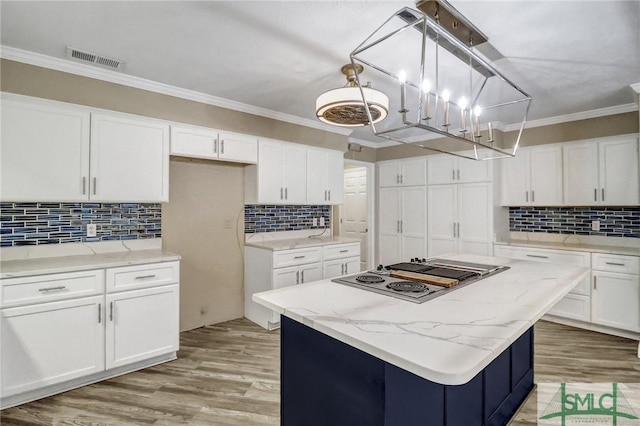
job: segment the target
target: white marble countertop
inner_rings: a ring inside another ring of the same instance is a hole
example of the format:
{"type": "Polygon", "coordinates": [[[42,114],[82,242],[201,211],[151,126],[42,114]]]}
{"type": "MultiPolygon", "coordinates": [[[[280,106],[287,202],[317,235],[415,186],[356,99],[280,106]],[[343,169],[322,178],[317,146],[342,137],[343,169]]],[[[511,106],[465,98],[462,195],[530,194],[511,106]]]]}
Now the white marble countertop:
{"type": "Polygon", "coordinates": [[[10,260],[0,262],[0,279],[77,271],[104,268],[163,262],[175,261],[180,259],[179,255],[166,252],[160,249],[150,249],[146,250],[135,250],[64,256],[10,260]]]}
{"type": "Polygon", "coordinates": [[[637,247],[613,246],[590,244],[586,244],[562,242],[542,241],[520,240],[509,240],[511,241],[497,242],[493,243],[499,245],[514,246],[549,249],[578,251],[621,255],[640,256],[640,240],[637,241],[637,247]]]}
{"type": "Polygon", "coordinates": [[[299,238],[258,241],[252,241],[244,242],[246,246],[276,251],[322,246],[335,244],[350,243],[359,243],[360,239],[334,236],[329,236],[325,237],[315,237],[311,238],[307,237],[299,238]]]}
{"type": "Polygon", "coordinates": [[[316,330],[424,378],[441,384],[454,385],[466,383],[505,350],[575,286],[588,272],[588,268],[557,264],[541,264],[536,262],[468,255],[453,255],[442,257],[479,263],[508,265],[510,269],[421,304],[409,302],[325,280],[253,294],[254,301],[316,330]]]}

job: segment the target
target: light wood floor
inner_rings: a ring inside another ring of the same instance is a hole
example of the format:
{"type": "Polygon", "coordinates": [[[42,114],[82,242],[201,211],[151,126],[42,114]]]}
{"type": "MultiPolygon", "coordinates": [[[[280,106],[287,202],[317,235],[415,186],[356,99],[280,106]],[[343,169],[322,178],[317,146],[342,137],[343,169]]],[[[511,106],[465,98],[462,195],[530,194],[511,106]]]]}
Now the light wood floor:
{"type": "MultiPolygon", "coordinates": [[[[244,318],[187,332],[181,334],[181,349],[177,360],[31,403],[5,410],[0,413],[0,425],[204,425],[279,425],[279,332],[268,333],[244,318]]],[[[536,325],[535,346],[536,382],[640,382],[640,361],[636,358],[637,342],[541,321],[536,325]]],[[[536,399],[534,391],[510,424],[514,426],[536,425],[536,399]]]]}

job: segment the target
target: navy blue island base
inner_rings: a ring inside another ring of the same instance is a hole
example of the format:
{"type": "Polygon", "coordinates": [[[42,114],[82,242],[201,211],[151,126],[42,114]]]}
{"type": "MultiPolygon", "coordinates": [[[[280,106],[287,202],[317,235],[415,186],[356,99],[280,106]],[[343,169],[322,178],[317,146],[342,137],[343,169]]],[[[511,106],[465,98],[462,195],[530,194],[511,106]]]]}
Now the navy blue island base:
{"type": "Polygon", "coordinates": [[[533,388],[533,326],[483,370],[467,383],[460,385],[444,385],[427,380],[288,318],[281,316],[281,426],[483,426],[506,425],[533,388]]]}

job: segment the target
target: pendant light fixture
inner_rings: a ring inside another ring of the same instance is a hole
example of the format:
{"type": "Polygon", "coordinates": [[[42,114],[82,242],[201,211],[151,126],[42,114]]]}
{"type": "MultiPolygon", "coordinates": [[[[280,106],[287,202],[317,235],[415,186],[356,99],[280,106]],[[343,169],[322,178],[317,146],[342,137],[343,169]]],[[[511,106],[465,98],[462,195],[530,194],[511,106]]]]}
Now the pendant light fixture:
{"type": "Polygon", "coordinates": [[[346,127],[358,127],[367,125],[371,122],[378,123],[388,115],[389,99],[384,93],[371,88],[369,84],[358,86],[357,77],[364,69],[362,65],[346,64],[341,69],[347,80],[347,84],[343,87],[327,91],[318,97],[316,101],[316,114],[319,120],[329,124],[346,127]],[[366,96],[367,102],[366,108],[363,99],[363,92],[366,96]]]}
{"type": "Polygon", "coordinates": [[[363,104],[372,122],[371,129],[375,136],[431,150],[477,160],[514,157],[517,151],[531,101],[531,97],[508,79],[486,58],[474,48],[487,40],[486,36],[444,0],[421,0],[416,4],[420,11],[406,7],[395,13],[350,53],[350,58],[354,67],[362,64],[372,71],[368,77],[379,87],[384,87],[388,93],[394,93],[387,118],[382,124],[373,120],[377,113],[369,105],[368,82],[364,87],[356,73],[356,85],[360,87],[363,104]],[[515,138],[503,138],[493,130],[507,124],[519,129],[515,138]]]}

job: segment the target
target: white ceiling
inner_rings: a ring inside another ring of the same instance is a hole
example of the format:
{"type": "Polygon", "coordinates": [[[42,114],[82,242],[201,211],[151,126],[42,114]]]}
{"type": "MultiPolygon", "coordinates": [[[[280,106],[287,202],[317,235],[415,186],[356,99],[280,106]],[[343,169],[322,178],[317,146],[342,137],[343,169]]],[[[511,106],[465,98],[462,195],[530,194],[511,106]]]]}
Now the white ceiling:
{"type": "MultiPolygon", "coordinates": [[[[48,1],[40,2],[3,0],[0,4],[2,45],[59,58],[66,58],[66,47],[70,46],[126,61],[122,73],[315,121],[315,99],[322,92],[345,84],[339,67],[349,62],[349,53],[396,11],[404,6],[414,7],[416,3],[403,1],[182,1],[178,2],[126,1],[48,1]]],[[[499,52],[496,67],[533,97],[529,121],[633,103],[636,99],[630,84],[640,83],[640,1],[471,1],[449,0],[455,7],[488,36],[491,47],[499,52]]],[[[367,128],[361,128],[351,135],[359,139],[375,140],[367,128]]]]}

